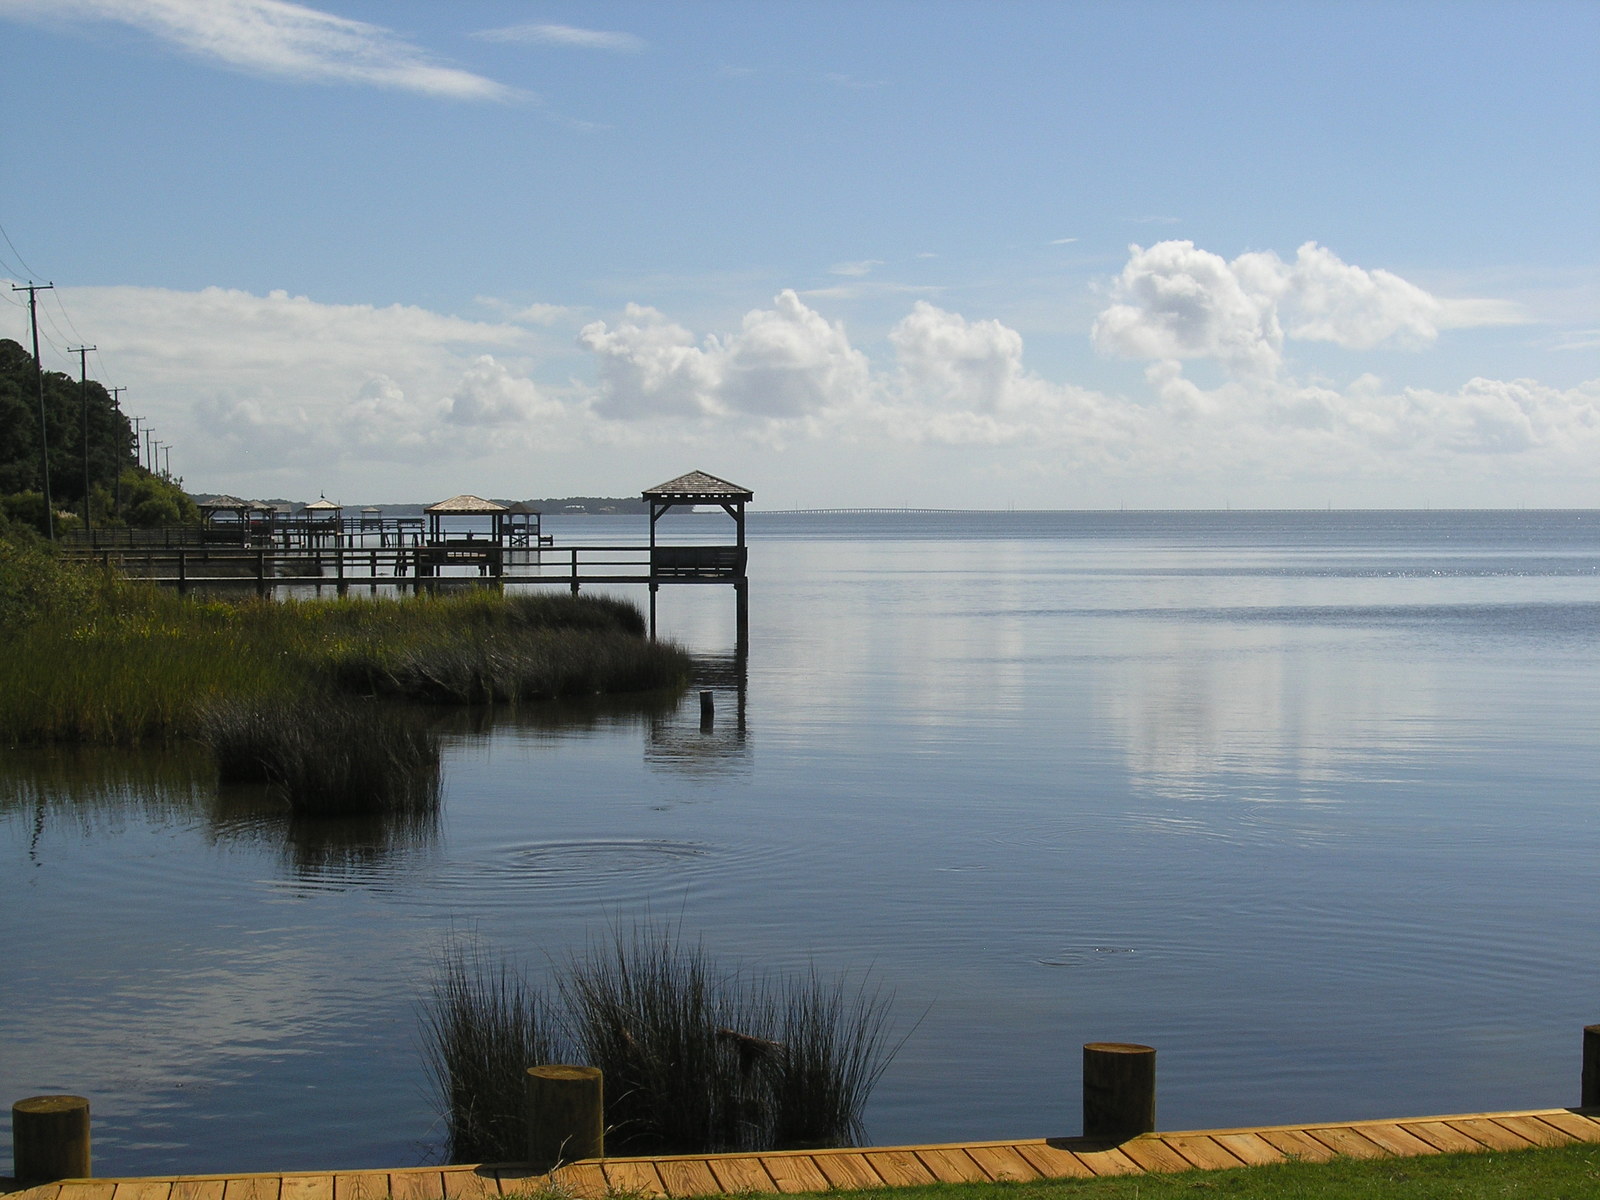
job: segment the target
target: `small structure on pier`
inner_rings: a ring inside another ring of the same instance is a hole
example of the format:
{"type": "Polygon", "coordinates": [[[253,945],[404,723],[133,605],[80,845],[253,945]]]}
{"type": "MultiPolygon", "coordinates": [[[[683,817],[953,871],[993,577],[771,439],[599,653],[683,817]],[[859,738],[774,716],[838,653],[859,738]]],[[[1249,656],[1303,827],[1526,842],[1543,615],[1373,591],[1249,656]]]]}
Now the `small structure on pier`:
{"type": "Polygon", "coordinates": [[[502,576],[504,567],[505,525],[508,509],[506,505],[471,494],[461,494],[424,508],[428,524],[424,544],[417,549],[416,559],[418,576],[436,575],[442,567],[453,564],[476,566],[482,575],[502,576]],[[474,529],[453,536],[445,530],[446,521],[453,518],[474,518],[491,517],[491,531],[486,539],[478,538],[474,529]]]}
{"type": "Polygon", "coordinates": [[[731,583],[736,589],[737,639],[741,652],[747,640],[748,614],[747,546],[745,536],[745,505],[753,499],[753,491],[705,472],[696,470],[643,491],[642,498],[650,505],[650,621],[653,636],[655,625],[656,594],[662,583],[731,583]],[[722,508],[735,522],[735,544],[661,545],[658,540],[658,522],[675,506],[715,505],[722,508]]]}
{"type": "Polygon", "coordinates": [[[324,495],[302,507],[299,515],[305,526],[307,545],[315,546],[330,542],[336,546],[340,544],[343,531],[342,505],[329,500],[324,495]]]}
{"type": "Polygon", "coordinates": [[[553,544],[553,536],[542,534],[541,527],[542,513],[526,502],[517,502],[507,508],[503,526],[507,546],[514,548],[534,548],[553,544]]]}

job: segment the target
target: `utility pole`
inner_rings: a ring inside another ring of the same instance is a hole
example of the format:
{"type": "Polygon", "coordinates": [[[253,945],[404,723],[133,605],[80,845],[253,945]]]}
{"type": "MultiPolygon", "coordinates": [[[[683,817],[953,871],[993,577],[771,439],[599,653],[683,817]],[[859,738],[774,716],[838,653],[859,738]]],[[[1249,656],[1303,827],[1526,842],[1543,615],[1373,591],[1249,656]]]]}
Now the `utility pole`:
{"type": "Polygon", "coordinates": [[[97,350],[97,346],[87,346],[68,350],[69,353],[80,353],[80,393],[83,482],[84,493],[83,498],[84,530],[86,534],[92,530],[91,513],[91,486],[89,440],[88,401],[86,374],[86,354],[92,350],[97,350]]]}
{"type": "MultiPolygon", "coordinates": [[[[122,464],[120,460],[120,453],[125,451],[125,443],[122,443],[117,454],[114,469],[114,503],[113,508],[114,514],[120,518],[122,505],[120,481],[122,473],[122,464]]],[[[109,389],[113,400],[115,418],[120,418],[120,394],[128,388],[120,386],[109,389]]],[[[120,420],[116,420],[115,425],[119,442],[121,429],[120,420]]]]}
{"type": "Polygon", "coordinates": [[[147,459],[150,465],[146,468],[154,475],[154,453],[152,448],[154,428],[147,426],[144,431],[145,447],[145,455],[141,462],[142,466],[147,459]]]}
{"type": "Polygon", "coordinates": [[[53,510],[49,473],[47,428],[44,399],[44,391],[36,311],[36,291],[53,289],[53,283],[44,285],[34,285],[30,282],[29,286],[13,285],[12,291],[28,291],[33,353],[36,369],[43,493],[45,506],[47,533],[51,541],[54,541],[53,510]]]}
{"type": "Polygon", "coordinates": [[[165,447],[165,468],[164,475],[170,484],[172,478],[170,466],[170,451],[172,447],[169,442],[165,447]]]}

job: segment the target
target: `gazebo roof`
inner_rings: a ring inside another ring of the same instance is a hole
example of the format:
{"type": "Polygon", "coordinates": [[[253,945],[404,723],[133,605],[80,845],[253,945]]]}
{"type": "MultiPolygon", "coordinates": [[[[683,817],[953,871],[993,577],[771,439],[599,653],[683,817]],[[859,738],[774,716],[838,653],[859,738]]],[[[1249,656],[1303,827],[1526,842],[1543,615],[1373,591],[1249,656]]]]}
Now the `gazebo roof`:
{"type": "Polygon", "coordinates": [[[216,497],[197,506],[202,510],[237,510],[242,511],[260,507],[258,502],[249,501],[230,495],[224,495],[216,497]]]}
{"type": "Polygon", "coordinates": [[[753,491],[702,471],[696,470],[642,492],[643,499],[668,500],[686,503],[714,503],[745,502],[753,499],[753,491]]]}
{"type": "Polygon", "coordinates": [[[509,506],[506,511],[513,514],[517,514],[542,515],[540,510],[532,506],[529,502],[523,501],[519,501],[509,506]]]}
{"type": "Polygon", "coordinates": [[[323,497],[318,500],[305,505],[302,511],[315,512],[331,512],[342,511],[342,506],[323,497]]]}
{"type": "Polygon", "coordinates": [[[424,511],[429,514],[452,515],[489,515],[507,512],[506,506],[478,496],[469,494],[460,494],[427,507],[424,511]]]}

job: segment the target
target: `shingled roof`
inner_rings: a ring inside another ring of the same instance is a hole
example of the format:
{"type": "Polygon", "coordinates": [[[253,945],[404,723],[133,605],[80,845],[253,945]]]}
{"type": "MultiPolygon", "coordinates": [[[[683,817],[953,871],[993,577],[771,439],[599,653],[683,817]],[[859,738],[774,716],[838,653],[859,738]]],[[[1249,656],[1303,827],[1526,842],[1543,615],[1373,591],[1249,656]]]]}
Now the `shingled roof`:
{"type": "Polygon", "coordinates": [[[479,515],[502,513],[507,511],[506,506],[472,494],[460,494],[427,507],[424,511],[430,514],[479,515]]]}
{"type": "Polygon", "coordinates": [[[754,494],[748,489],[702,471],[696,470],[646,490],[642,494],[644,499],[715,503],[752,500],[754,494]]]}

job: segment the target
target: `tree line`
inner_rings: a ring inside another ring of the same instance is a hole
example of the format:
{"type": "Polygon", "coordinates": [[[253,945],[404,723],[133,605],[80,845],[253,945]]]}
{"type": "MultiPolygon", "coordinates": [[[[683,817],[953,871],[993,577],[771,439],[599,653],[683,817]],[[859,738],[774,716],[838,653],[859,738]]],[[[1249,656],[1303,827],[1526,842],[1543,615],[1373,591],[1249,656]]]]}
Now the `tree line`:
{"type": "Polygon", "coordinates": [[[92,521],[146,526],[175,523],[196,517],[194,506],[175,481],[146,471],[139,465],[134,429],[107,389],[94,379],[83,383],[64,372],[42,371],[43,409],[47,455],[40,448],[40,383],[32,356],[15,340],[0,339],[0,517],[42,530],[46,527],[44,496],[47,459],[50,498],[59,524],[82,520],[87,486],[92,521]]]}

